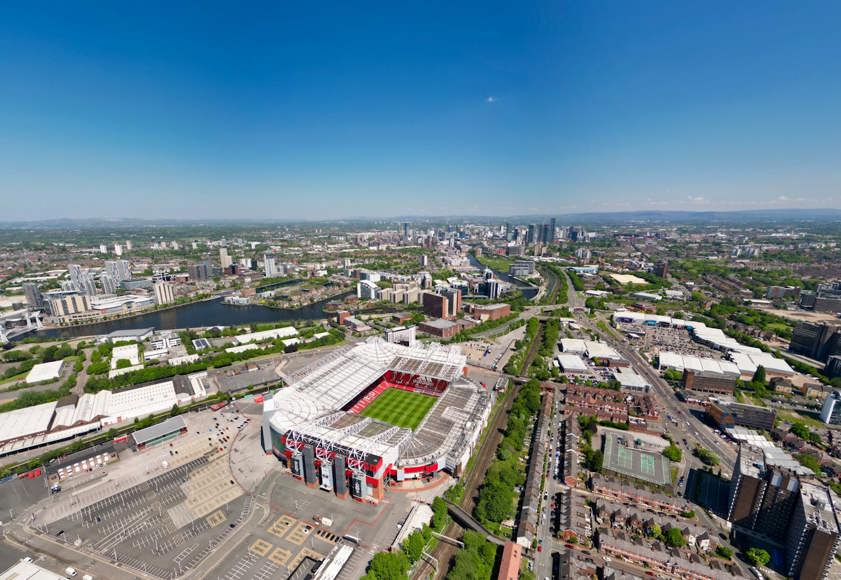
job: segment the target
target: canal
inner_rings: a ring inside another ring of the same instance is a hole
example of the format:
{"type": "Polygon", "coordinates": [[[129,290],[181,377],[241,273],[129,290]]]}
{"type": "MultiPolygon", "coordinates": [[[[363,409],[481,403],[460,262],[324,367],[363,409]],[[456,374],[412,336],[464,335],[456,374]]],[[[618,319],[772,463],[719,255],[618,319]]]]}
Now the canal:
{"type": "MultiPolygon", "coordinates": [[[[34,334],[39,337],[65,339],[86,336],[106,334],[114,331],[153,327],[158,330],[220,326],[227,326],[284,321],[306,321],[322,319],[330,315],[324,311],[324,306],[332,300],[341,299],[351,293],[346,293],[331,299],[327,299],[296,309],[279,309],[256,305],[242,306],[226,305],[220,298],[124,318],[117,320],[72,327],[44,329],[34,334]]],[[[33,336],[31,332],[20,337],[33,336]]]]}
{"type": "MultiPolygon", "coordinates": [[[[537,287],[529,285],[508,275],[508,272],[502,272],[491,269],[494,273],[495,277],[510,284],[522,293],[525,298],[532,300],[537,294],[539,290],[537,287]]],[[[479,262],[472,254],[468,254],[468,258],[471,264],[472,265],[481,271],[483,271],[486,267],[479,262]]]]}

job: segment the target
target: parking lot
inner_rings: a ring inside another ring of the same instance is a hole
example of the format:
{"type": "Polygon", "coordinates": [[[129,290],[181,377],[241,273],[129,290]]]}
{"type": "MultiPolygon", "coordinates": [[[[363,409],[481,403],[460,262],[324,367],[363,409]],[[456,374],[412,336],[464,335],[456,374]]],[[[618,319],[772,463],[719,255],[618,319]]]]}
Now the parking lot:
{"type": "Polygon", "coordinates": [[[50,496],[43,480],[35,480],[41,500],[27,514],[28,525],[81,559],[96,557],[122,567],[129,575],[167,578],[185,576],[207,578],[281,578],[305,576],[306,568],[324,559],[344,536],[352,536],[355,550],[339,578],[360,578],[372,554],[390,546],[416,498],[429,501],[441,490],[392,491],[377,505],[342,499],[319,489],[310,489],[292,477],[272,455],[266,455],[260,447],[259,405],[243,403],[216,413],[209,411],[184,415],[188,433],[138,452],[127,449],[119,453],[119,459],[75,474],[61,482],[62,490],[50,496]]]}

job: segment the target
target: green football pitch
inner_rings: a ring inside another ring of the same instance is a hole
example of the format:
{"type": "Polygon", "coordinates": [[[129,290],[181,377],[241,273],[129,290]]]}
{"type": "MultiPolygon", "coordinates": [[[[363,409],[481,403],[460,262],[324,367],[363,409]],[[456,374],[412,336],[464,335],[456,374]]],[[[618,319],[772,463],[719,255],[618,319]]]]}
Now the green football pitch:
{"type": "Polygon", "coordinates": [[[363,416],[382,421],[389,424],[414,430],[421,422],[435,402],[436,397],[403,390],[395,388],[388,388],[361,412],[363,416]]]}

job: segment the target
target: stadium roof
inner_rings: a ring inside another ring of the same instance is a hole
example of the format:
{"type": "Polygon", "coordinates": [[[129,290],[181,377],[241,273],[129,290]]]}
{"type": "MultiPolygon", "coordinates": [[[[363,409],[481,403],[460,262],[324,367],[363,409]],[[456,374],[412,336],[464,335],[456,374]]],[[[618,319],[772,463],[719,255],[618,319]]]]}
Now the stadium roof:
{"type": "Polygon", "coordinates": [[[38,364],[33,366],[25,379],[26,383],[35,383],[43,381],[54,380],[59,379],[64,362],[63,360],[56,361],[38,364]]]}
{"type": "Polygon", "coordinates": [[[407,460],[440,459],[467,436],[459,427],[479,419],[487,392],[462,377],[461,373],[467,360],[457,347],[434,344],[409,347],[388,343],[379,338],[371,338],[352,347],[334,351],[302,370],[289,377],[291,385],[282,389],[264,403],[264,413],[271,413],[270,422],[275,430],[379,456],[395,462],[405,446],[407,460]],[[390,370],[449,381],[451,385],[439,398],[414,433],[385,423],[340,411],[390,370]]]}
{"type": "Polygon", "coordinates": [[[47,431],[56,407],[57,402],[50,402],[4,413],[0,417],[0,441],[8,441],[47,431]]]}

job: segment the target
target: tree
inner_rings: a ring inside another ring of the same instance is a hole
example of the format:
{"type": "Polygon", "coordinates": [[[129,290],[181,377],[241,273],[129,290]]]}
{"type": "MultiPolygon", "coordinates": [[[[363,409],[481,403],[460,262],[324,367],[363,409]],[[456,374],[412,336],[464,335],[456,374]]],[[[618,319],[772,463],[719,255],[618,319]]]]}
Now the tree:
{"type": "Polygon", "coordinates": [[[663,450],[662,454],[666,457],[673,462],[677,462],[681,461],[682,455],[682,451],[678,446],[672,443],[663,450]]]}
{"type": "Polygon", "coordinates": [[[723,545],[717,546],[715,551],[716,555],[722,558],[727,560],[731,559],[733,554],[733,550],[723,545]]]}
{"type": "Polygon", "coordinates": [[[365,580],[400,580],[408,578],[407,573],[410,567],[409,560],[403,552],[399,551],[397,552],[378,552],[372,559],[369,565],[365,580]]]}
{"type": "Polygon", "coordinates": [[[402,550],[412,564],[420,559],[425,545],[426,543],[420,530],[414,530],[404,541],[401,547],[402,550]]]}
{"type": "Polygon", "coordinates": [[[746,551],[745,554],[746,557],[752,565],[760,567],[766,565],[770,560],[770,554],[766,550],[759,548],[753,547],[746,551]]]}
{"type": "Polygon", "coordinates": [[[763,365],[759,365],[756,370],[752,378],[752,382],[764,384],[766,383],[766,370],[763,365]]]}
{"type": "Polygon", "coordinates": [[[170,411],[170,417],[174,417],[180,414],[181,410],[177,403],[174,403],[170,411]]]}
{"type": "Polygon", "coordinates": [[[127,359],[118,359],[115,364],[116,369],[121,369],[128,368],[132,366],[131,361],[127,359]]]}
{"type": "Polygon", "coordinates": [[[446,523],[447,515],[447,506],[445,501],[440,497],[435,497],[432,502],[433,517],[432,518],[432,527],[438,531],[442,530],[446,523]]]}
{"type": "Polygon", "coordinates": [[[672,527],[667,530],[664,537],[664,541],[668,546],[673,547],[681,547],[685,545],[686,541],[682,533],[678,527],[672,527]]]}

